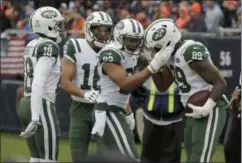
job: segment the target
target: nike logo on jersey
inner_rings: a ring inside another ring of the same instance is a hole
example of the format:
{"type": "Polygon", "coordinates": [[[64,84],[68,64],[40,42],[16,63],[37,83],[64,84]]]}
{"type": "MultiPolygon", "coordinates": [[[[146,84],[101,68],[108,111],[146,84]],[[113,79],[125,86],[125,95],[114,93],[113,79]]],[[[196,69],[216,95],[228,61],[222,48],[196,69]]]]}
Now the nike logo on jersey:
{"type": "Polygon", "coordinates": [[[113,54],[110,52],[104,54],[111,55],[113,54]]]}
{"type": "Polygon", "coordinates": [[[196,50],[200,49],[200,47],[193,47],[194,50],[196,50]]]}

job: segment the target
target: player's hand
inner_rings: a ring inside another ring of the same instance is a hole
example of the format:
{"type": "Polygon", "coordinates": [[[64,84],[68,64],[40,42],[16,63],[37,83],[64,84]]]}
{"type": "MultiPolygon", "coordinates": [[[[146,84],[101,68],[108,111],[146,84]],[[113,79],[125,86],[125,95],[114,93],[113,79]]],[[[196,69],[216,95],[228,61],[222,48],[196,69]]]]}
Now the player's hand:
{"type": "Polygon", "coordinates": [[[163,49],[158,52],[154,55],[154,57],[151,61],[148,67],[147,67],[151,73],[155,73],[159,71],[162,66],[166,65],[169,60],[174,49],[173,46],[168,46],[167,48],[163,50],[163,49]]]}
{"type": "Polygon", "coordinates": [[[126,116],[126,121],[128,124],[130,129],[133,131],[135,127],[135,123],[134,114],[132,113],[126,116]]]}
{"type": "Polygon", "coordinates": [[[212,112],[212,108],[211,107],[207,107],[201,106],[203,107],[192,105],[194,104],[188,104],[188,107],[192,109],[194,111],[191,113],[186,113],[185,115],[189,117],[197,118],[201,118],[207,116],[212,112]]]}
{"type": "Polygon", "coordinates": [[[20,136],[26,138],[30,137],[30,136],[34,135],[37,130],[37,128],[40,124],[41,125],[39,121],[31,121],[25,130],[26,131],[21,132],[20,136]]]}
{"type": "Polygon", "coordinates": [[[191,113],[186,113],[185,115],[189,117],[197,118],[201,118],[209,115],[212,113],[213,109],[216,105],[216,103],[212,98],[208,98],[206,102],[202,107],[193,105],[193,104],[188,103],[188,107],[192,109],[194,111],[191,113]]]}
{"type": "Polygon", "coordinates": [[[95,91],[91,90],[84,93],[84,99],[88,100],[88,101],[93,103],[97,101],[96,100],[99,94],[99,91],[95,91]]]}
{"type": "Polygon", "coordinates": [[[232,96],[231,100],[230,100],[228,105],[229,107],[230,108],[234,110],[240,110],[241,109],[240,104],[240,97],[241,91],[239,87],[236,87],[232,94],[232,96]]]}
{"type": "Polygon", "coordinates": [[[239,87],[236,87],[232,94],[232,97],[230,101],[230,103],[231,105],[233,101],[239,99],[240,91],[239,87]]]}

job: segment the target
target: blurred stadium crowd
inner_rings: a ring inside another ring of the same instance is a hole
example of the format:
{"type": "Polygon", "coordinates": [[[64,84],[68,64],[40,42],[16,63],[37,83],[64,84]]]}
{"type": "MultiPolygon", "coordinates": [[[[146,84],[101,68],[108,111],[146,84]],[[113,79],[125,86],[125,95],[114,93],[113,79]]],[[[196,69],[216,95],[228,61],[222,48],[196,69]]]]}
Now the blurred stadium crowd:
{"type": "MultiPolygon", "coordinates": [[[[148,1],[134,0],[130,1],[122,0],[104,0],[100,1],[94,0],[79,0],[77,1],[66,1],[58,2],[56,6],[66,19],[66,26],[68,30],[83,30],[85,18],[92,12],[99,10],[106,11],[113,19],[115,23],[121,19],[128,18],[134,18],[140,21],[145,28],[153,21],[160,18],[173,18],[180,29],[184,31],[195,32],[218,32],[219,27],[230,28],[241,28],[241,9],[240,5],[241,1],[233,0],[174,0],[148,1]]],[[[20,29],[29,31],[28,19],[30,15],[38,5],[35,0],[17,0],[15,1],[2,1],[2,4],[0,8],[0,15],[2,22],[1,31],[8,29],[20,29]]]]}

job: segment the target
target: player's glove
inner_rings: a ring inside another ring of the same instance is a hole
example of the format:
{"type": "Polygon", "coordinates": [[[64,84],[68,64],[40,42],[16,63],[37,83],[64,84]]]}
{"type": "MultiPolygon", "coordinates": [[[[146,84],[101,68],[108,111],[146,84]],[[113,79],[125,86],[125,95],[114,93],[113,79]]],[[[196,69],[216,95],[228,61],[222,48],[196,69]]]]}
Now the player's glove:
{"type": "Polygon", "coordinates": [[[130,129],[133,131],[135,127],[135,123],[134,114],[132,113],[126,116],[126,121],[128,124],[130,129]]]}
{"type": "Polygon", "coordinates": [[[147,67],[151,73],[155,73],[159,71],[162,66],[166,65],[171,56],[172,53],[174,49],[173,46],[168,46],[167,48],[163,50],[163,49],[158,52],[154,55],[154,57],[151,61],[148,67],[147,67]]]}
{"type": "Polygon", "coordinates": [[[202,107],[193,105],[194,104],[188,104],[188,107],[192,109],[194,111],[191,113],[186,113],[185,115],[189,117],[198,118],[200,118],[210,115],[210,112],[211,114],[213,109],[216,105],[216,101],[215,103],[210,97],[202,107]]]}
{"type": "Polygon", "coordinates": [[[26,138],[30,137],[30,136],[34,135],[37,130],[37,128],[40,124],[41,125],[39,121],[31,121],[28,125],[26,129],[24,130],[26,131],[21,132],[20,136],[26,138]]]}
{"type": "Polygon", "coordinates": [[[99,94],[99,91],[95,91],[91,90],[84,93],[84,99],[85,99],[92,103],[96,102],[96,100],[99,94]]]}

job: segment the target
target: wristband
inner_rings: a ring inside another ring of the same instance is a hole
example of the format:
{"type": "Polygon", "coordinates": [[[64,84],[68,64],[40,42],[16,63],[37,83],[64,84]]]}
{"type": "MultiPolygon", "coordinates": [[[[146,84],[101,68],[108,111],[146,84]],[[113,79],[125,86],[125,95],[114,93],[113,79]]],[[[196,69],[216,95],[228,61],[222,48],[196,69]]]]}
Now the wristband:
{"type": "Polygon", "coordinates": [[[205,108],[213,109],[216,105],[216,103],[213,99],[209,98],[203,106],[205,108]]]}
{"type": "Polygon", "coordinates": [[[147,69],[152,73],[155,73],[156,72],[154,68],[150,65],[148,67],[147,65],[147,69]]]}

